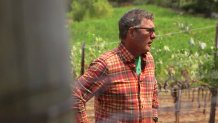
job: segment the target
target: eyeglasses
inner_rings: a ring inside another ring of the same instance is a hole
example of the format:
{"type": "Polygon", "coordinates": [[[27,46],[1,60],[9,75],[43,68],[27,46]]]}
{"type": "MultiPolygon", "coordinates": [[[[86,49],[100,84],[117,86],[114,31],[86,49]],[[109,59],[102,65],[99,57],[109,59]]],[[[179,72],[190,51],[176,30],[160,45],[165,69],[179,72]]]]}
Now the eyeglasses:
{"type": "Polygon", "coordinates": [[[134,27],[134,29],[144,29],[148,32],[150,33],[154,33],[155,31],[155,29],[153,28],[140,27],[134,27]]]}

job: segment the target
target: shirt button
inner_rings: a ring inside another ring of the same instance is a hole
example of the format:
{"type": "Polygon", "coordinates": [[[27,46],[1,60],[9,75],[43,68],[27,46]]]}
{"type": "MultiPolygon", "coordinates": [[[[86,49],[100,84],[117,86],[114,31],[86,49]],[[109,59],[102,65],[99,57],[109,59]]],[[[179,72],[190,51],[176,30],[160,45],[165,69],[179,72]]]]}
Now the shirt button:
{"type": "Polygon", "coordinates": [[[145,106],[141,105],[141,109],[145,108],[143,107],[145,106]]]}

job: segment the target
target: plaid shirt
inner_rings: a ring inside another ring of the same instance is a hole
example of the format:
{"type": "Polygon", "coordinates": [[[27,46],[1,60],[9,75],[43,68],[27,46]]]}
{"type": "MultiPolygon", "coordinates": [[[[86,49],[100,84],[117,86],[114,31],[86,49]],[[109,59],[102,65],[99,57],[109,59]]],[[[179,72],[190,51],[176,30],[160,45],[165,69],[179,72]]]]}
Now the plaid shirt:
{"type": "Polygon", "coordinates": [[[80,77],[76,83],[73,89],[73,96],[74,102],[73,109],[76,114],[75,114],[77,122],[82,123],[88,123],[88,122],[85,110],[85,103],[91,98],[95,95],[95,119],[96,123],[152,123],[152,117],[157,117],[158,100],[157,99],[157,83],[155,78],[154,65],[154,61],[152,56],[149,52],[146,54],[142,55],[142,71],[140,75],[137,75],[135,71],[135,58],[121,43],[118,48],[115,49],[104,54],[93,62],[85,73],[85,74],[80,77]]]}

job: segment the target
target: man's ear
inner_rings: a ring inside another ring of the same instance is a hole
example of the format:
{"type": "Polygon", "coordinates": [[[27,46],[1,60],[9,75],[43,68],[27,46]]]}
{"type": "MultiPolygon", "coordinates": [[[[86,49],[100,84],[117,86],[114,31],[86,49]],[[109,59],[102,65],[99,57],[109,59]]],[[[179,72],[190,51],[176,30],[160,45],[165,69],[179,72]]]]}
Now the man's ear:
{"type": "Polygon", "coordinates": [[[130,37],[130,38],[134,38],[135,36],[135,32],[133,28],[130,28],[128,32],[130,37]]]}

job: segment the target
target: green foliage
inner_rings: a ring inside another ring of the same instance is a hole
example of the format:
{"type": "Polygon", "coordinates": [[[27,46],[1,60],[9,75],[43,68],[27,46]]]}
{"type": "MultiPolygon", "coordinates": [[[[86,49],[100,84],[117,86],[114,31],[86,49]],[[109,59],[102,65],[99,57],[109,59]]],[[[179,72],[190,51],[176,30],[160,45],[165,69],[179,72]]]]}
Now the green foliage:
{"type": "MultiPolygon", "coordinates": [[[[214,57],[208,57],[205,60],[204,58],[204,63],[199,66],[199,69],[200,77],[202,81],[207,83],[210,87],[218,87],[218,70],[216,67],[215,69],[215,64],[214,57]]],[[[207,54],[204,56],[208,55],[209,56],[210,53],[211,56],[215,55],[214,54],[215,49],[213,48],[209,50],[206,50],[208,51],[204,53],[207,54]]],[[[216,56],[217,57],[218,59],[218,56],[216,56]]]]}
{"type": "Polygon", "coordinates": [[[175,3],[171,0],[155,0],[155,4],[167,7],[170,7],[175,3]]]}
{"type": "MultiPolygon", "coordinates": [[[[155,6],[149,5],[143,6],[132,6],[119,8],[115,8],[112,17],[108,17],[100,19],[92,19],[79,22],[75,22],[68,26],[71,30],[72,36],[72,57],[74,58],[72,64],[78,76],[80,71],[81,51],[82,41],[86,41],[86,67],[97,57],[104,52],[105,52],[116,47],[119,42],[118,33],[118,28],[117,24],[119,19],[124,13],[130,9],[135,8],[140,8],[148,10],[154,13],[155,17],[156,34],[157,36],[152,45],[152,53],[154,57],[156,66],[156,73],[158,81],[162,80],[166,80],[167,76],[167,71],[168,67],[173,66],[175,69],[175,75],[179,81],[181,78],[181,69],[187,69],[192,79],[201,81],[203,82],[202,76],[200,76],[199,69],[208,59],[212,64],[213,54],[209,52],[214,45],[215,31],[216,20],[208,19],[201,18],[174,12],[169,9],[166,9],[155,6]],[[215,27],[196,30],[191,30],[201,27],[206,27],[211,25],[215,27]],[[170,33],[176,33],[171,35],[166,35],[170,33]],[[174,32],[185,32],[183,33],[177,33],[174,32]]],[[[195,86],[198,84],[194,84],[195,86]]]]}
{"type": "MultiPolygon", "coordinates": [[[[85,65],[85,69],[87,69],[90,63],[105,51],[109,50],[109,47],[107,47],[107,44],[105,40],[100,37],[95,35],[96,34],[90,34],[89,38],[91,38],[92,39],[94,43],[91,45],[85,45],[85,55],[86,57],[85,61],[86,61],[85,65]]],[[[74,70],[73,70],[78,78],[79,75],[80,73],[81,54],[81,50],[82,42],[77,42],[79,43],[74,44],[71,49],[71,54],[70,59],[71,57],[71,63],[73,69],[74,67],[74,70]]]]}
{"type": "MultiPolygon", "coordinates": [[[[203,14],[207,17],[210,17],[212,12],[218,12],[218,1],[216,0],[193,0],[189,1],[179,6],[183,9],[187,11],[195,13],[199,13],[203,14]]],[[[183,1],[185,0],[181,0],[179,1],[183,1]]]]}
{"type": "Polygon", "coordinates": [[[149,3],[161,6],[173,8],[181,9],[185,10],[189,12],[195,13],[199,13],[203,14],[207,17],[210,17],[212,12],[218,12],[218,0],[144,0],[148,2],[146,3],[149,3]]]}
{"type": "Polygon", "coordinates": [[[88,18],[97,18],[104,17],[108,16],[112,14],[113,10],[112,6],[109,4],[107,0],[72,0],[71,8],[71,12],[68,13],[68,16],[72,17],[74,21],[81,21],[88,18]]]}
{"type": "Polygon", "coordinates": [[[114,6],[120,6],[126,3],[131,3],[135,1],[136,0],[107,0],[114,6]]]}
{"type": "Polygon", "coordinates": [[[181,72],[186,69],[189,75],[192,80],[203,80],[201,76],[204,71],[201,70],[200,67],[201,66],[205,65],[207,61],[210,62],[208,61],[212,62],[213,60],[213,54],[209,53],[206,52],[210,50],[210,48],[205,48],[207,47],[204,42],[196,41],[195,42],[193,38],[191,38],[189,42],[190,48],[188,49],[180,48],[182,49],[169,48],[169,46],[168,45],[164,45],[162,48],[154,49],[156,48],[151,49],[156,51],[153,53],[154,57],[157,57],[158,59],[156,62],[156,74],[158,79],[162,80],[168,76],[168,71],[166,71],[170,68],[173,68],[174,72],[173,71],[173,76],[178,80],[182,80],[181,72]],[[160,55],[164,55],[168,54],[166,58],[160,55]]]}

